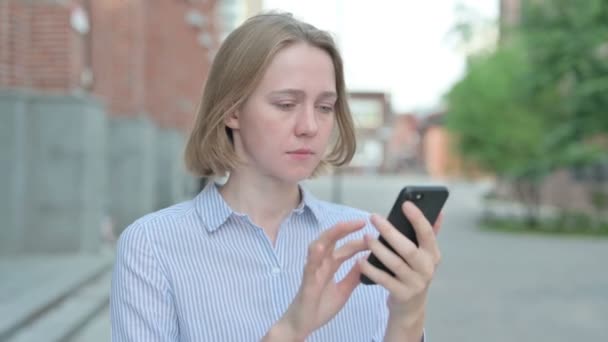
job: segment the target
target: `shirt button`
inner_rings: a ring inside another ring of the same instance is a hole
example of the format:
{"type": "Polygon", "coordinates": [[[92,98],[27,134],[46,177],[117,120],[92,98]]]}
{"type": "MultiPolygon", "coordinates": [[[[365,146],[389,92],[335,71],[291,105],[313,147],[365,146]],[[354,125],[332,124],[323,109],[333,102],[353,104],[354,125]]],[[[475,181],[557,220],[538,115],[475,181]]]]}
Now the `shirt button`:
{"type": "Polygon", "coordinates": [[[272,269],[272,273],[275,275],[279,274],[281,270],[279,267],[273,267],[272,269]]]}

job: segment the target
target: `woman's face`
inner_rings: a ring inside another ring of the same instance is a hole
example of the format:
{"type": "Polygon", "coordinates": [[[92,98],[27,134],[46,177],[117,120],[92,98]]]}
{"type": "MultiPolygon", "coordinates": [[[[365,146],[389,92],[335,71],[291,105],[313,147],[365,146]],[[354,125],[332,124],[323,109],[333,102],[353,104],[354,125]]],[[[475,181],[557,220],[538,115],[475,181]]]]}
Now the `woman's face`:
{"type": "Polygon", "coordinates": [[[245,170],[283,182],[295,183],[310,176],[320,162],[326,151],[335,122],[335,108],[337,97],[334,67],[331,57],[324,51],[305,43],[296,43],[281,50],[275,55],[258,86],[240,109],[226,119],[227,126],[232,128],[236,152],[240,159],[245,161],[245,170]]]}

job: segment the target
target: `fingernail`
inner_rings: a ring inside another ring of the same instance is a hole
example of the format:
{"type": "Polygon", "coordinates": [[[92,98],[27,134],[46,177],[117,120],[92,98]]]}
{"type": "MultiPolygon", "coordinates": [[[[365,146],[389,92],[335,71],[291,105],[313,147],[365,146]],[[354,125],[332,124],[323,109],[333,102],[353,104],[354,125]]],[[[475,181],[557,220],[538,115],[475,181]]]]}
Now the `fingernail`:
{"type": "Polygon", "coordinates": [[[404,202],[403,207],[404,210],[409,213],[410,211],[411,213],[412,207],[415,205],[411,202],[409,201],[405,201],[407,202],[404,202]]]}
{"type": "Polygon", "coordinates": [[[376,213],[374,213],[373,215],[372,213],[372,218],[374,222],[374,223],[378,223],[382,221],[382,216],[376,213]]]}

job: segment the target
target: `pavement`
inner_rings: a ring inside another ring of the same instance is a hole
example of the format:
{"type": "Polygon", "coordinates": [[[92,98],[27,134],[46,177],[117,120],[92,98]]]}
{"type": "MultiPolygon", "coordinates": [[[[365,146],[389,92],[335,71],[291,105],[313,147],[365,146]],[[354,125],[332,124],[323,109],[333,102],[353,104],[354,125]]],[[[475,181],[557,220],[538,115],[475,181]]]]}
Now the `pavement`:
{"type": "Polygon", "coordinates": [[[110,274],[113,261],[113,250],[105,248],[97,253],[3,256],[0,260],[0,341],[18,342],[39,341],[65,341],[84,327],[103,310],[107,307],[109,295],[110,274]]]}
{"type": "MultiPolygon", "coordinates": [[[[541,236],[491,232],[478,229],[478,220],[483,211],[481,196],[489,187],[484,183],[433,181],[420,176],[343,176],[338,183],[330,177],[307,181],[305,185],[321,199],[338,199],[345,204],[386,215],[402,186],[412,184],[447,184],[451,194],[445,209],[444,223],[439,236],[439,242],[443,258],[431,287],[426,328],[429,341],[503,342],[510,341],[608,341],[608,268],[604,265],[608,257],[608,239],[561,236],[541,236]]],[[[80,328],[63,341],[93,342],[110,340],[109,314],[106,305],[95,312],[80,328]]],[[[108,291],[107,279],[101,277],[97,284],[108,291]]],[[[48,339],[32,339],[32,341],[51,341],[48,339]]]]}

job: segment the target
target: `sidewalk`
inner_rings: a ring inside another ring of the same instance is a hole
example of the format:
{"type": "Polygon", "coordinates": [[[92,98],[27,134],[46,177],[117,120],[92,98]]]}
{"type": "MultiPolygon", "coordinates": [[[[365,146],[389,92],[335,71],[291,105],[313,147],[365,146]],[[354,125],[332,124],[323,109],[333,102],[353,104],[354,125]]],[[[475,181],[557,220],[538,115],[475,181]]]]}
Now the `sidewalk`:
{"type": "Polygon", "coordinates": [[[25,341],[61,341],[67,339],[85,325],[99,312],[107,307],[111,267],[113,262],[113,250],[106,249],[97,254],[89,254],[0,257],[0,273],[2,277],[0,284],[0,341],[14,342],[25,341]]]}

